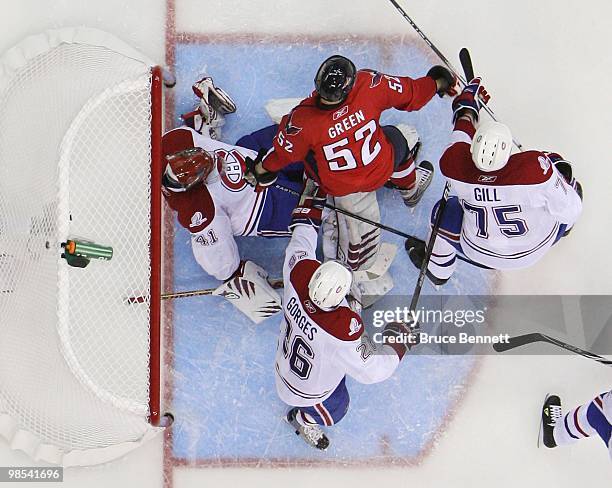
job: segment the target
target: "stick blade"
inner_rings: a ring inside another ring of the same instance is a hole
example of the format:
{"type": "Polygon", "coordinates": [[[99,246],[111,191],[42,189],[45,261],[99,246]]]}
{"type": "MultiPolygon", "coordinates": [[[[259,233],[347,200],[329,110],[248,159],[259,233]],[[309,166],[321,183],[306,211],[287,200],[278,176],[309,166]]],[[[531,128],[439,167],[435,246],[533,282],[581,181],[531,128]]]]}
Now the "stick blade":
{"type": "Polygon", "coordinates": [[[459,55],[460,62],[466,78],[466,82],[468,82],[474,78],[474,71],[473,67],[470,53],[468,49],[464,47],[460,50],[459,55]]]}
{"type": "Polygon", "coordinates": [[[541,333],[531,333],[527,334],[509,338],[508,342],[501,342],[493,344],[493,349],[497,352],[503,352],[535,342],[543,340],[541,333]]]}

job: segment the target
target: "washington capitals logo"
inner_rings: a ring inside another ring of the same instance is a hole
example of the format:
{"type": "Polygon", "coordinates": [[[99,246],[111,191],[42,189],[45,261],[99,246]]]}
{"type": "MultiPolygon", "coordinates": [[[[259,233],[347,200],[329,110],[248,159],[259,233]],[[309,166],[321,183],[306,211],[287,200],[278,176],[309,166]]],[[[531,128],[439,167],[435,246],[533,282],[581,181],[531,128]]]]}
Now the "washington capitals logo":
{"type": "Polygon", "coordinates": [[[380,73],[376,71],[371,70],[367,70],[372,77],[371,83],[370,84],[370,88],[374,88],[380,84],[383,77],[384,76],[380,73]]]}
{"type": "Polygon", "coordinates": [[[295,112],[294,108],[289,115],[285,127],[285,133],[288,135],[295,135],[301,132],[302,128],[297,126],[293,125],[292,120],[292,118],[295,112]]]}

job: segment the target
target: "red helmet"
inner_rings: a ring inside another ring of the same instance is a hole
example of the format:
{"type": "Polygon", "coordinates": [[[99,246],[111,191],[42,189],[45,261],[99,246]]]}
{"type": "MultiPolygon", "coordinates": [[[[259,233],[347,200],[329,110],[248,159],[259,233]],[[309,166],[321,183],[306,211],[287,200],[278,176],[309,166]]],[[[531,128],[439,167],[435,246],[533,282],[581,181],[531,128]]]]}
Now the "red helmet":
{"type": "Polygon", "coordinates": [[[216,156],[199,147],[195,147],[179,151],[166,156],[167,165],[165,172],[165,176],[173,186],[185,189],[189,189],[197,183],[207,178],[216,165],[216,156]]]}

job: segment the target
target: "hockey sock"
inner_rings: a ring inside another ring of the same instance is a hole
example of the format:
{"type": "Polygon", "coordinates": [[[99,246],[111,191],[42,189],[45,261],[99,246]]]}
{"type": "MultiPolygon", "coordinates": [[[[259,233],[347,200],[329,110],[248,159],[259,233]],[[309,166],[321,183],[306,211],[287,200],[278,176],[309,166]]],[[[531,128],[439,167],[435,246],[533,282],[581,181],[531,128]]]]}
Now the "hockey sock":
{"type": "Polygon", "coordinates": [[[589,437],[596,432],[587,419],[587,414],[588,404],[582,405],[570,411],[559,419],[556,424],[553,433],[555,442],[559,446],[572,444],[578,440],[589,437]]]}

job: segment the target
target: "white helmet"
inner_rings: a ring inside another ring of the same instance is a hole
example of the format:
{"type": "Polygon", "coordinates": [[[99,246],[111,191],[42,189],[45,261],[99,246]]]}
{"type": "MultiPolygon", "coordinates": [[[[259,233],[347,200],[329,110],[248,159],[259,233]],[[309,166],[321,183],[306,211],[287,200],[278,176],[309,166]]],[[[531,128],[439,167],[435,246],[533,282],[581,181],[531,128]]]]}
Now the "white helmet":
{"type": "Polygon", "coordinates": [[[313,303],[319,308],[324,311],[330,311],[338,307],[349,291],[351,287],[353,279],[351,270],[341,262],[331,260],[320,265],[311,278],[308,285],[309,296],[313,303]]]}
{"type": "Polygon", "coordinates": [[[507,164],[512,148],[512,136],[508,127],[500,123],[491,121],[483,123],[479,126],[476,132],[471,145],[471,152],[473,161],[478,169],[482,171],[489,172],[500,170],[507,164]]]}

